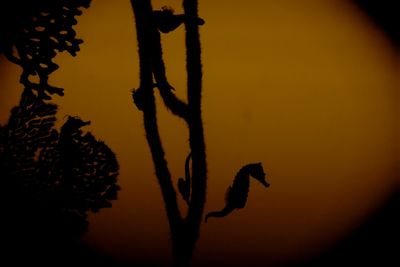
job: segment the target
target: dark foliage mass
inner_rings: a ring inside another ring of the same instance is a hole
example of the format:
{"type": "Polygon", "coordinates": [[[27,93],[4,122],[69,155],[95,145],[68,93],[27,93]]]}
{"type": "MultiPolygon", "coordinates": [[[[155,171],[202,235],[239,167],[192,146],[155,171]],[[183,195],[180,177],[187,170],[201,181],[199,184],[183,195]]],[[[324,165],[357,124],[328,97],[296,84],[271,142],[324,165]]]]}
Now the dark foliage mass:
{"type": "Polygon", "coordinates": [[[49,104],[38,98],[26,89],[21,98],[20,106],[13,108],[8,124],[0,128],[0,141],[1,205],[9,228],[17,229],[13,235],[17,232],[24,235],[24,240],[28,236],[51,236],[51,238],[78,237],[86,231],[87,225],[87,216],[90,210],[95,212],[104,207],[111,207],[111,200],[115,199],[119,188],[117,184],[118,166],[114,153],[102,142],[97,140],[91,133],[83,134],[81,127],[90,123],[77,118],[69,117],[59,132],[54,128],[57,105],[49,104]]]}
{"type": "Polygon", "coordinates": [[[76,34],[72,27],[77,23],[75,17],[82,13],[80,8],[88,8],[91,0],[7,0],[1,4],[0,13],[0,53],[4,54],[10,61],[21,66],[23,70],[20,81],[24,86],[32,88],[37,93],[40,98],[50,99],[50,95],[54,94],[63,95],[63,89],[49,85],[48,82],[49,75],[57,69],[58,65],[52,61],[57,53],[65,51],[74,56],[78,50],[82,40],[76,38],[76,34]]]}
{"type": "Polygon", "coordinates": [[[5,0],[0,5],[0,51],[9,61],[22,67],[20,82],[24,86],[19,105],[13,108],[7,124],[0,127],[0,203],[2,219],[0,223],[1,245],[0,255],[2,260],[12,265],[66,266],[70,266],[83,259],[95,263],[95,254],[78,239],[88,230],[88,214],[106,207],[111,207],[111,201],[116,199],[118,190],[117,179],[119,168],[115,155],[108,146],[94,137],[90,132],[84,133],[81,128],[90,124],[77,117],[68,116],[60,130],[55,128],[57,106],[49,101],[54,94],[63,95],[63,89],[48,84],[49,75],[59,67],[53,60],[59,52],[66,51],[75,57],[83,40],[77,39],[73,27],[77,22],[75,17],[81,15],[83,8],[88,8],[91,0],[5,0]]]}
{"type": "Polygon", "coordinates": [[[102,142],[96,140],[91,133],[83,134],[80,128],[91,123],[70,116],[59,132],[55,128],[57,105],[45,102],[54,94],[63,95],[63,89],[48,85],[49,75],[57,69],[58,65],[52,61],[59,52],[66,51],[75,57],[83,40],[77,39],[73,27],[77,22],[75,17],[81,15],[81,8],[88,8],[91,0],[39,0],[35,1],[21,0],[8,0],[3,2],[0,14],[0,51],[10,61],[23,67],[20,81],[25,87],[19,105],[12,110],[8,124],[0,128],[0,162],[1,184],[5,192],[1,196],[3,205],[10,218],[10,228],[22,223],[25,234],[79,236],[87,229],[86,217],[89,211],[97,211],[101,208],[111,206],[110,200],[116,199],[118,166],[114,153],[102,142]]]}

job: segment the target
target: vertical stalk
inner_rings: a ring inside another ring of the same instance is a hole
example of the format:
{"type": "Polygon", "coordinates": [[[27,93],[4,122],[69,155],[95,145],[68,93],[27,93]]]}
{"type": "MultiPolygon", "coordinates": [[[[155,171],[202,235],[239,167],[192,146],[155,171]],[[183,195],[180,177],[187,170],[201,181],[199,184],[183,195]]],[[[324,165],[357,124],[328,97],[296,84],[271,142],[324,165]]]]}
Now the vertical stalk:
{"type": "MultiPolygon", "coordinates": [[[[192,181],[192,192],[191,203],[189,208],[187,220],[193,232],[193,238],[197,240],[206,198],[207,174],[207,170],[203,126],[201,114],[202,80],[201,50],[198,25],[194,23],[185,23],[186,30],[185,34],[186,48],[186,64],[188,79],[187,78],[189,112],[191,116],[189,123],[190,144],[192,155],[192,166],[193,170],[192,181]]],[[[198,4],[197,0],[183,0],[184,11],[187,18],[198,18],[198,4]]]]}
{"type": "Polygon", "coordinates": [[[151,153],[156,172],[156,174],[162,193],[170,226],[172,237],[178,234],[182,222],[181,217],[178,207],[176,197],[167,163],[164,156],[164,152],[161,141],[157,124],[155,100],[154,96],[153,87],[152,60],[151,61],[152,27],[151,23],[152,13],[152,8],[149,0],[131,0],[132,7],[135,15],[140,65],[140,86],[137,92],[140,96],[143,103],[143,115],[146,137],[151,153]]]}
{"type": "MultiPolygon", "coordinates": [[[[201,102],[202,74],[200,40],[198,29],[198,25],[190,22],[195,20],[187,20],[186,26],[187,68],[188,82],[187,86],[188,104],[182,102],[169,91],[167,78],[166,78],[159,33],[152,19],[152,9],[150,0],[131,0],[132,7],[135,15],[140,64],[140,86],[134,95],[135,104],[143,111],[144,123],[147,138],[156,172],[157,178],[161,188],[170,226],[174,261],[175,266],[188,266],[198,237],[205,203],[206,189],[206,176],[207,172],[206,163],[205,146],[201,113],[201,102]],[[183,118],[188,123],[190,139],[189,143],[192,156],[192,193],[187,216],[185,220],[180,215],[170,173],[165,159],[157,123],[155,102],[153,88],[153,74],[156,80],[165,104],[176,115],[183,118]]],[[[197,0],[184,0],[183,4],[186,18],[197,18],[197,0]]]]}

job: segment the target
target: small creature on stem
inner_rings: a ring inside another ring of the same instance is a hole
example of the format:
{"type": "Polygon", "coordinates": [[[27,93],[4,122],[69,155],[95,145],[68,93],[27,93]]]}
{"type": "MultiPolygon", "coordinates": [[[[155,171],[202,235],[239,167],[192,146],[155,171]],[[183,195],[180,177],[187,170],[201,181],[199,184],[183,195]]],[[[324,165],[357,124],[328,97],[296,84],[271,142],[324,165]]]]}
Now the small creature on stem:
{"type": "Polygon", "coordinates": [[[191,185],[191,170],[190,165],[191,153],[189,153],[185,161],[185,178],[179,178],[178,181],[178,189],[183,198],[189,206],[190,201],[191,185]]]}
{"type": "Polygon", "coordinates": [[[179,27],[182,23],[194,23],[198,25],[204,25],[205,21],[202,19],[197,17],[195,18],[188,17],[187,15],[183,14],[174,14],[174,10],[170,7],[165,6],[160,10],[153,11],[153,16],[157,27],[160,31],[164,33],[168,33],[174,30],[179,27]]]}

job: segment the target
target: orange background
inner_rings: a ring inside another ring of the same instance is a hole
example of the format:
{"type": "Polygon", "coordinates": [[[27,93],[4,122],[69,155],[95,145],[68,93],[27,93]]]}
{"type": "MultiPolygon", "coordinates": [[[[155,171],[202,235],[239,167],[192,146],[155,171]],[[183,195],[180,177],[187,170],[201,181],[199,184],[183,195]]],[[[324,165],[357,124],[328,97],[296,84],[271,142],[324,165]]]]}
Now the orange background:
{"type": "MultiPolygon", "coordinates": [[[[398,133],[399,100],[398,59],[388,40],[358,9],[344,1],[251,0],[235,1],[200,1],[199,12],[206,22],[201,28],[204,74],[203,113],[209,170],[207,212],[223,208],[225,190],[230,185],[237,170],[246,163],[262,162],[271,186],[268,190],[252,182],[247,206],[223,219],[211,219],[203,225],[194,258],[195,267],[207,264],[271,264],[308,257],[318,253],[349,233],[375,210],[398,183],[399,150],[398,133]]],[[[80,18],[75,30],[85,41],[76,59],[62,53],[54,60],[61,66],[50,78],[52,84],[65,88],[66,96],[53,99],[59,106],[59,126],[65,114],[76,115],[93,123],[88,129],[98,138],[105,141],[115,152],[120,165],[119,183],[122,189],[112,208],[90,216],[90,230],[85,239],[103,252],[123,260],[159,264],[171,261],[167,220],[146,141],[141,114],[132,103],[130,90],[138,86],[138,57],[133,13],[128,0],[95,0],[80,18]]],[[[184,161],[188,151],[188,135],[183,122],[166,111],[161,101],[157,98],[160,129],[173,177],[184,176],[184,161]]],[[[186,88],[184,29],[180,28],[162,38],[169,80],[180,97],[184,99],[186,88]]],[[[22,87],[17,83],[21,69],[0,58],[0,78],[3,85],[0,94],[0,123],[6,123],[11,107],[17,104],[22,87]]],[[[180,1],[152,1],[155,9],[170,4],[178,13],[182,12],[180,1]]],[[[180,198],[182,210],[186,206],[180,198]]]]}

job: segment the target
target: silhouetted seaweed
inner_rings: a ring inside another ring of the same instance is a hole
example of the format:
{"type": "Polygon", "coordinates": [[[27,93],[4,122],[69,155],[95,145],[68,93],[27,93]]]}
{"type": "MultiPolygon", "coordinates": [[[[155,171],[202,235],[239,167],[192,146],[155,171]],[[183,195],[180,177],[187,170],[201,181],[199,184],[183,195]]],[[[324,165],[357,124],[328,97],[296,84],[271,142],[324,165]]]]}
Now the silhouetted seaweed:
{"type": "Polygon", "coordinates": [[[176,193],[173,186],[171,176],[167,164],[159,133],[156,114],[156,109],[155,105],[152,58],[152,50],[154,34],[157,30],[152,22],[152,8],[149,0],[130,0],[135,14],[140,64],[140,86],[133,94],[134,102],[139,110],[143,111],[143,118],[146,137],[151,153],[152,158],[155,168],[157,179],[159,183],[164,201],[171,232],[174,256],[176,256],[175,250],[180,245],[176,238],[179,234],[180,226],[182,225],[181,216],[176,199],[176,193]]]}
{"type": "Polygon", "coordinates": [[[184,1],[185,15],[173,15],[171,10],[153,11],[150,0],[131,0],[132,7],[135,15],[140,64],[140,86],[133,94],[133,99],[139,110],[143,111],[144,125],[147,140],[152,156],[157,178],[160,185],[170,226],[173,253],[176,266],[187,266],[193,252],[198,237],[205,202],[207,169],[205,153],[205,147],[201,114],[201,80],[202,76],[201,65],[201,53],[198,26],[204,22],[197,15],[197,1],[184,1]],[[186,218],[182,217],[177,204],[176,194],[166,160],[158,129],[154,93],[154,87],[158,88],[165,105],[173,114],[183,119],[189,129],[189,144],[191,152],[192,164],[191,186],[192,190],[186,218]],[[180,25],[182,18],[186,31],[187,62],[188,84],[187,90],[188,96],[188,103],[182,102],[173,92],[173,88],[167,80],[165,65],[163,61],[160,32],[168,32],[180,25]],[[176,21],[166,28],[159,24],[169,20],[176,21]]]}
{"type": "MultiPolygon", "coordinates": [[[[138,109],[143,112],[144,125],[147,141],[151,152],[156,174],[161,190],[170,227],[173,257],[175,266],[188,266],[198,238],[201,225],[206,197],[207,181],[207,166],[201,109],[202,89],[202,71],[199,26],[204,24],[204,20],[198,17],[198,0],[183,0],[184,14],[175,15],[172,8],[165,7],[160,10],[153,10],[150,0],[130,0],[135,16],[139,55],[140,73],[140,84],[137,90],[132,91],[133,100],[138,109]],[[155,86],[159,89],[160,94],[165,105],[173,114],[183,119],[189,130],[189,145],[191,153],[187,158],[185,164],[185,179],[179,177],[177,185],[179,191],[188,205],[188,210],[186,216],[182,216],[177,204],[176,193],[171,177],[158,129],[154,91],[155,86]],[[187,88],[187,102],[180,100],[173,92],[174,88],[168,81],[163,56],[160,32],[169,33],[181,25],[185,25],[187,88]],[[191,158],[191,167],[189,162],[191,158]]],[[[236,185],[234,190],[246,190],[246,199],[248,189],[236,185]]],[[[232,193],[232,204],[234,197],[235,193],[232,193]]]]}
{"type": "Polygon", "coordinates": [[[76,38],[76,34],[72,27],[77,23],[75,17],[82,14],[80,8],[88,8],[91,0],[37,0],[33,1],[25,0],[5,0],[0,9],[0,53],[2,53],[12,62],[21,66],[23,70],[19,81],[26,87],[35,90],[40,98],[50,99],[52,94],[63,95],[63,89],[48,84],[48,76],[59,67],[52,61],[58,52],[66,51],[75,57],[82,40],[76,38]]]}
{"type": "Polygon", "coordinates": [[[16,233],[23,240],[28,240],[34,238],[44,239],[49,238],[53,239],[79,237],[87,230],[87,216],[90,211],[96,212],[105,207],[111,207],[111,200],[115,200],[119,189],[117,184],[118,166],[114,153],[101,141],[97,141],[91,132],[84,134],[80,128],[90,123],[70,116],[58,132],[54,127],[56,119],[57,106],[46,102],[36,96],[29,90],[25,90],[22,95],[19,106],[13,108],[8,123],[0,129],[0,181],[2,192],[0,196],[3,214],[6,218],[7,227],[1,230],[13,235],[9,237],[14,240],[16,233]]]}
{"type": "Polygon", "coordinates": [[[261,163],[255,163],[251,164],[248,164],[244,166],[239,170],[234,179],[232,186],[229,186],[226,195],[226,206],[222,210],[208,213],[205,218],[206,223],[209,217],[222,217],[226,216],[230,213],[235,209],[239,209],[244,208],[247,201],[250,183],[250,176],[257,180],[266,187],[269,187],[269,185],[265,179],[265,173],[261,163]]]}

